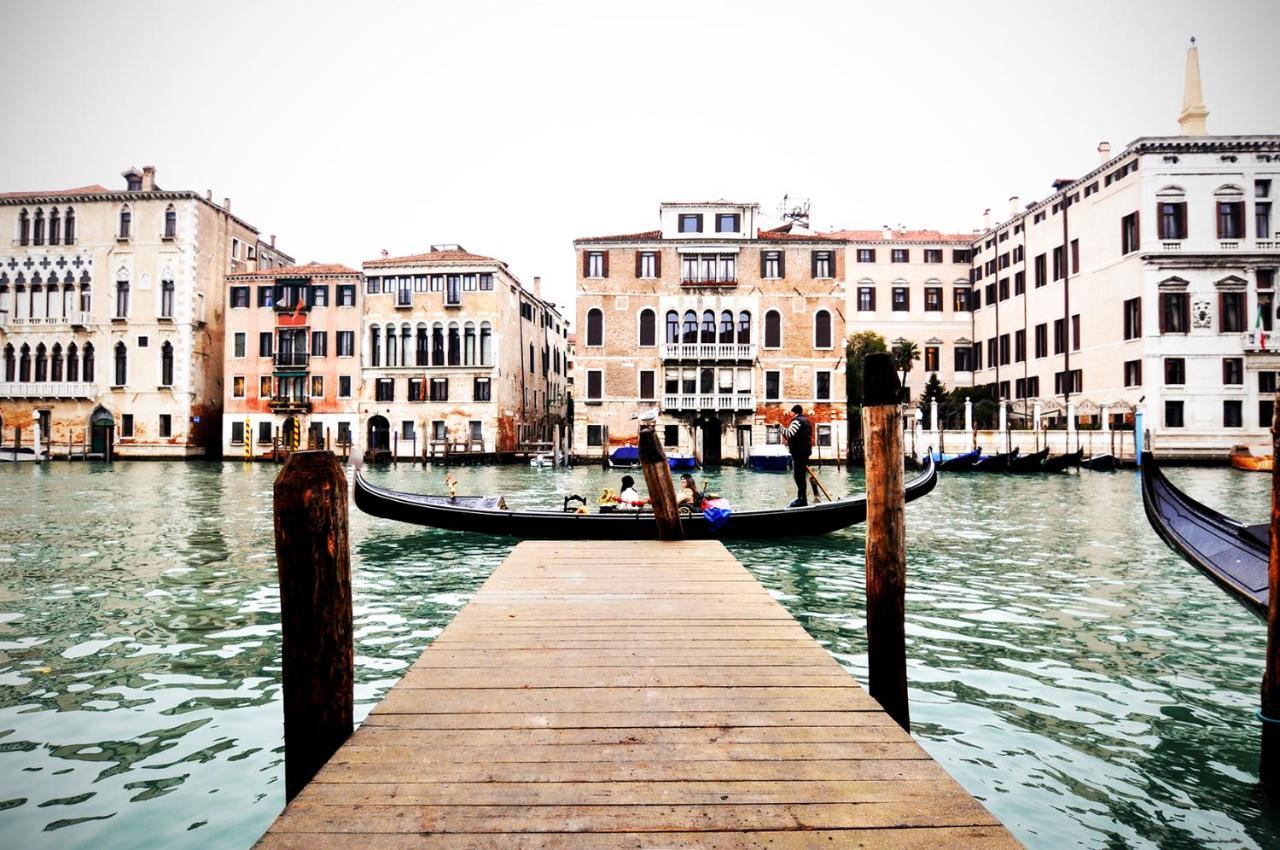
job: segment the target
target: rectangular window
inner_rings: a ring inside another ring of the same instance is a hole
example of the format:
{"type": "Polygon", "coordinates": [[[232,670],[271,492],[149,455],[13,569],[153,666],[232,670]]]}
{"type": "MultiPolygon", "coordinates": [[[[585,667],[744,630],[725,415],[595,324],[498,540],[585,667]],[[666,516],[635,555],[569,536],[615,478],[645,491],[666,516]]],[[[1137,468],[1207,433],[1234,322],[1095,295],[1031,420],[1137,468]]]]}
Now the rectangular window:
{"type": "Polygon", "coordinates": [[[596,424],[589,424],[586,429],[587,439],[587,445],[590,447],[598,447],[603,445],[603,426],[596,424]]]}
{"type": "Polygon", "coordinates": [[[891,249],[891,263],[909,263],[909,249],[901,248],[891,249]]]}
{"type": "Polygon", "coordinates": [[[716,233],[736,233],[740,229],[739,224],[740,218],[739,214],[726,214],[722,213],[716,215],[716,233]]]}
{"type": "Polygon", "coordinates": [[[473,400],[486,402],[491,400],[491,378],[474,378],[473,385],[473,400]]]}
{"type": "Polygon", "coordinates": [[[230,306],[233,308],[249,308],[249,287],[245,286],[232,286],[230,289],[230,306]]]}
{"type": "Polygon", "coordinates": [[[273,307],[275,304],[275,291],[273,285],[259,286],[257,292],[257,303],[258,307],[273,307]]]}
{"type": "Polygon", "coordinates": [[[1014,295],[1021,295],[1025,293],[1025,271],[1020,270],[1015,272],[1014,281],[1014,295]]]}
{"type": "Polygon", "coordinates": [[[816,445],[823,447],[828,447],[832,445],[832,426],[829,424],[818,424],[816,428],[816,445]]]}
{"type": "Polygon", "coordinates": [[[1071,331],[1072,335],[1071,339],[1072,351],[1079,351],[1081,347],[1081,318],[1079,314],[1071,315],[1071,331]]]}
{"type": "Polygon", "coordinates": [[[134,436],[134,418],[132,414],[122,414],[121,419],[121,437],[130,438],[134,436]]]}
{"type": "Polygon", "coordinates": [[[769,401],[775,401],[780,400],[780,371],[772,370],[765,371],[765,399],[769,401]]]}
{"type": "Polygon", "coordinates": [[[603,398],[602,372],[599,370],[587,370],[587,399],[597,401],[603,398]]]}
{"type": "Polygon", "coordinates": [[[942,287],[926,287],[924,291],[924,308],[926,312],[943,312],[943,306],[942,287]]]}
{"type": "Polygon", "coordinates": [[[1160,333],[1188,333],[1190,324],[1190,312],[1189,295],[1185,292],[1161,292],[1160,297],[1160,333]]]}
{"type": "Polygon", "coordinates": [[[261,376],[259,382],[259,388],[258,392],[259,398],[264,400],[271,398],[273,394],[272,389],[272,376],[261,376]]]}
{"type": "Polygon", "coordinates": [[[1000,365],[1008,365],[1010,362],[1010,334],[1003,334],[999,336],[999,351],[1000,365]]]}
{"type": "Polygon", "coordinates": [[[235,398],[245,398],[246,388],[246,381],[244,376],[233,376],[232,397],[235,398]]]}
{"type": "Polygon", "coordinates": [[[680,214],[678,217],[678,229],[680,233],[702,233],[703,214],[680,214]]]}
{"type": "Polygon", "coordinates": [[[1073,274],[1078,274],[1080,270],[1080,260],[1079,239],[1073,239],[1070,244],[1071,258],[1071,270],[1073,274]]]}
{"type": "Polygon", "coordinates": [[[899,286],[892,289],[892,300],[891,304],[893,312],[902,312],[909,311],[909,288],[899,286]]]}
{"type": "Polygon", "coordinates": [[[263,421],[258,423],[258,437],[257,439],[259,444],[268,444],[272,443],[272,423],[269,421],[263,421]]]}
{"type": "Polygon", "coordinates": [[[607,277],[606,252],[586,252],[584,256],[585,262],[585,267],[584,276],[588,278],[603,278],[607,277]]]}
{"type": "Polygon", "coordinates": [[[1140,386],[1142,383],[1142,360],[1132,360],[1124,363],[1124,387],[1140,386]]]}
{"type": "Polygon", "coordinates": [[[1244,201],[1232,201],[1230,202],[1217,202],[1217,238],[1230,240],[1244,238],[1244,201]]]}
{"type": "Polygon", "coordinates": [[[812,272],[812,277],[817,278],[833,278],[835,273],[834,264],[834,252],[825,250],[823,251],[813,251],[811,256],[812,272]]]}
{"type": "Polygon", "coordinates": [[[783,253],[780,251],[762,251],[761,258],[761,275],[763,279],[782,279],[784,276],[784,264],[783,253]]]}
{"type": "Polygon", "coordinates": [[[972,344],[972,364],[975,371],[979,371],[983,369],[982,345],[979,341],[972,344]]]}
{"type": "Polygon", "coordinates": [[[390,378],[378,378],[375,382],[375,401],[394,401],[394,379],[390,378]]]}
{"type": "Polygon", "coordinates": [[[1259,427],[1270,427],[1273,425],[1275,412],[1274,403],[1274,399],[1260,399],[1258,403],[1258,413],[1259,417],[1258,424],[1259,427]]]}
{"type": "Polygon", "coordinates": [[[1236,333],[1245,331],[1245,304],[1246,292],[1220,292],[1219,299],[1220,333],[1236,333]]]}
{"type": "Polygon", "coordinates": [[[651,401],[656,399],[656,379],[654,370],[640,370],[639,375],[639,397],[641,401],[651,401]]]}
{"type": "Polygon", "coordinates": [[[1135,339],[1141,337],[1141,297],[1126,300],[1123,305],[1123,331],[1125,340],[1135,339]]]}
{"type": "Polygon", "coordinates": [[[1010,264],[1010,256],[1007,251],[999,256],[998,261],[998,269],[1003,270],[1009,268],[1010,264]]]}
{"type": "Polygon", "coordinates": [[[344,375],[338,377],[338,398],[350,398],[352,394],[352,376],[344,375]]]}
{"type": "Polygon", "coordinates": [[[1271,239],[1271,203],[1259,202],[1255,204],[1255,239],[1271,239]]]}
{"type": "Polygon", "coordinates": [[[246,334],[243,332],[236,332],[233,337],[233,356],[236,358],[244,358],[246,355],[246,334]]]}
{"type": "Polygon", "coordinates": [[[326,331],[313,331],[311,334],[311,355],[314,357],[320,357],[327,356],[327,341],[328,337],[326,331]]]}
{"type": "Polygon", "coordinates": [[[940,366],[940,346],[926,346],[924,353],[924,370],[927,372],[935,372],[939,370],[940,366]]]}
{"type": "Polygon", "coordinates": [[[648,279],[653,279],[658,277],[657,267],[658,255],[653,252],[637,252],[637,265],[636,274],[637,278],[648,279]]]}
{"type": "Polygon", "coordinates": [[[477,291],[477,279],[475,274],[467,274],[463,276],[463,291],[477,291]]]}
{"type": "Polygon", "coordinates": [[[1236,357],[1228,357],[1223,359],[1223,381],[1224,385],[1244,385],[1244,362],[1242,358],[1236,357]]]}
{"type": "Polygon", "coordinates": [[[243,421],[232,421],[231,428],[230,442],[234,445],[243,445],[245,433],[243,421]]]}
{"type": "Polygon", "coordinates": [[[1026,330],[1021,328],[1014,333],[1014,358],[1016,362],[1022,362],[1027,359],[1026,330]]]}
{"type": "Polygon", "coordinates": [[[344,357],[354,356],[354,331],[336,331],[336,352],[337,356],[344,357]]]}
{"type": "Polygon", "coordinates": [[[380,279],[372,276],[366,279],[366,293],[370,295],[380,293],[380,279]]]}
{"type": "Polygon", "coordinates": [[[1158,217],[1159,239],[1173,241],[1185,239],[1187,234],[1186,213],[1186,202],[1160,202],[1157,209],[1158,217]]]}
{"type": "Polygon", "coordinates": [[[953,310],[958,313],[963,312],[969,312],[970,306],[970,290],[966,287],[960,287],[953,290],[953,310]]]}
{"type": "Polygon", "coordinates": [[[1167,385],[1185,385],[1186,381],[1185,359],[1178,357],[1166,357],[1164,360],[1164,371],[1165,375],[1164,382],[1167,385]]]}
{"type": "Polygon", "coordinates": [[[1168,428],[1179,428],[1184,427],[1184,403],[1180,400],[1167,400],[1164,404],[1164,425],[1168,428]]]}
{"type": "Polygon", "coordinates": [[[1065,277],[1065,246],[1057,246],[1052,251],[1053,280],[1056,281],[1065,277]]]}
{"type": "Polygon", "coordinates": [[[871,248],[859,248],[856,252],[856,258],[858,263],[876,263],[876,250],[871,248]]]}
{"type": "Polygon", "coordinates": [[[159,431],[158,436],[164,438],[172,437],[172,418],[171,414],[159,414],[159,431]]]}
{"type": "Polygon", "coordinates": [[[269,331],[265,331],[259,333],[259,357],[271,357],[273,353],[273,334],[269,331]]]}
{"type": "Polygon", "coordinates": [[[430,401],[449,401],[448,384],[448,378],[431,378],[430,383],[430,401]]]}
{"type": "Polygon", "coordinates": [[[351,307],[355,306],[355,285],[337,285],[337,306],[342,307],[351,307]]]}
{"type": "Polygon", "coordinates": [[[1042,287],[1047,284],[1046,273],[1047,266],[1045,254],[1040,254],[1035,257],[1034,264],[1034,284],[1036,288],[1042,287]]]}
{"type": "Polygon", "coordinates": [[[927,264],[939,264],[943,262],[943,253],[942,249],[924,249],[923,254],[923,261],[927,264]]]}
{"type": "Polygon", "coordinates": [[[972,351],[971,347],[965,344],[957,344],[954,350],[954,370],[957,372],[967,372],[972,370],[972,351]]]}
{"type": "Polygon", "coordinates": [[[481,273],[479,276],[479,287],[481,291],[494,291],[494,277],[492,273],[481,273]]]}
{"type": "Polygon", "coordinates": [[[1008,300],[1010,296],[1009,279],[1007,278],[1001,278],[998,283],[999,296],[999,300],[1003,301],[1008,300]]]}
{"type": "Polygon", "coordinates": [[[969,249],[952,249],[952,264],[965,264],[971,262],[972,256],[972,251],[969,249]]]}
{"type": "Polygon", "coordinates": [[[1035,326],[1034,333],[1034,357],[1041,358],[1048,356],[1047,331],[1047,323],[1042,323],[1035,326]]]}
{"type": "Polygon", "coordinates": [[[1082,370],[1076,369],[1068,372],[1066,371],[1055,373],[1055,394],[1078,393],[1082,391],[1082,370]]]}
{"type": "Polygon", "coordinates": [[[310,292],[310,305],[313,307],[327,307],[329,302],[329,289],[327,285],[318,285],[311,285],[310,292]]]}
{"type": "Polygon", "coordinates": [[[1054,354],[1060,354],[1064,352],[1066,345],[1065,320],[1061,319],[1054,319],[1054,354]]]}
{"type": "Polygon", "coordinates": [[[129,313],[129,291],[130,287],[128,281],[118,281],[116,284],[116,305],[115,317],[120,318],[126,318],[129,313]]]}
{"type": "Polygon", "coordinates": [[[990,337],[987,342],[987,360],[990,366],[994,368],[998,363],[998,337],[990,337]]]}
{"type": "Polygon", "coordinates": [[[448,434],[446,424],[443,420],[432,420],[431,427],[432,439],[436,441],[442,442],[447,440],[448,434]]]}
{"type": "Polygon", "coordinates": [[[668,424],[663,426],[663,443],[664,447],[677,447],[679,443],[679,425],[668,424]]]}
{"type": "Polygon", "coordinates": [[[312,376],[310,382],[310,396],[313,398],[324,398],[324,380],[323,376],[312,376]]]}
{"type": "Polygon", "coordinates": [[[412,420],[403,420],[402,422],[401,439],[407,441],[415,440],[415,422],[412,420]]]}
{"type": "Polygon", "coordinates": [[[817,371],[815,374],[815,399],[819,401],[829,401],[831,398],[831,371],[817,371]]]}
{"type": "Polygon", "coordinates": [[[874,312],[875,308],[875,288],[872,286],[858,286],[857,303],[857,309],[861,312],[874,312]]]}

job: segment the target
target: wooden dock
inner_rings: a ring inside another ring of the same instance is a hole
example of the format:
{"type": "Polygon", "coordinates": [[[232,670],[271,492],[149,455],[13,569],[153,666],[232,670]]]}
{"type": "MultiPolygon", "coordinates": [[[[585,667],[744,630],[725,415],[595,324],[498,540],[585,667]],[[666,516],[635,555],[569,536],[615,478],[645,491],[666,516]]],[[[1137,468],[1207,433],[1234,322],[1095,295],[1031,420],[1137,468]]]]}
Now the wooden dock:
{"type": "Polygon", "coordinates": [[[1010,833],[916,744],[718,542],[522,542],[306,788],[289,805],[258,843],[259,848],[407,850],[411,848],[817,848],[1018,847],[1010,833]]]}

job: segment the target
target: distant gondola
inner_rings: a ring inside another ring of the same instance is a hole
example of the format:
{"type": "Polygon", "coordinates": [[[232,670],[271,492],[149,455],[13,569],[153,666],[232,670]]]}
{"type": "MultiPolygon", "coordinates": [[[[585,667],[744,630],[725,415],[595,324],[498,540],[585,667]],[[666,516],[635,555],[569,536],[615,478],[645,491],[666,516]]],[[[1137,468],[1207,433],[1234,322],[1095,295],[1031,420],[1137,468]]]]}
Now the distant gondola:
{"type": "Polygon", "coordinates": [[[1009,463],[1011,459],[1017,457],[1019,450],[1014,448],[1013,452],[982,456],[973,466],[974,471],[983,472],[1001,473],[1009,471],[1009,463]]]}
{"type": "Polygon", "coordinates": [[[1047,447],[1041,451],[1026,455],[1017,454],[1008,460],[1008,472],[1013,473],[1022,473],[1041,472],[1042,464],[1048,456],[1049,449],[1047,447]]]}
{"type": "Polygon", "coordinates": [[[1094,471],[1112,471],[1116,469],[1117,465],[1117,460],[1113,454],[1109,453],[1101,453],[1092,456],[1083,462],[1083,466],[1094,471]]]}
{"type": "Polygon", "coordinates": [[[933,454],[933,459],[937,462],[939,472],[956,471],[969,471],[982,456],[979,448],[966,453],[957,455],[944,455],[940,453],[933,454]]]}
{"type": "Polygon", "coordinates": [[[1150,524],[1171,548],[1219,584],[1259,617],[1266,617],[1269,595],[1268,563],[1270,546],[1268,525],[1246,526],[1201,504],[1180,491],[1169,482],[1151,452],[1143,452],[1141,470],[1143,505],[1150,524]]]}
{"type": "MultiPolygon", "coordinates": [[[[592,540],[657,539],[657,525],[653,514],[647,511],[580,514],[567,510],[508,510],[499,497],[451,497],[405,493],[374,486],[359,471],[355,476],[354,501],[361,510],[372,515],[424,526],[525,539],[583,539],[592,540]]],[[[818,535],[833,532],[866,520],[866,496],[859,495],[797,508],[735,511],[724,523],[715,529],[700,511],[681,518],[684,536],[689,539],[755,539],[818,535]]],[[[937,482],[937,468],[930,458],[921,474],[905,484],[907,502],[928,494],[937,482]]]]}
{"type": "Polygon", "coordinates": [[[1045,459],[1042,466],[1042,470],[1046,472],[1063,472],[1069,467],[1080,467],[1083,456],[1083,449],[1076,452],[1051,456],[1045,459]]]}

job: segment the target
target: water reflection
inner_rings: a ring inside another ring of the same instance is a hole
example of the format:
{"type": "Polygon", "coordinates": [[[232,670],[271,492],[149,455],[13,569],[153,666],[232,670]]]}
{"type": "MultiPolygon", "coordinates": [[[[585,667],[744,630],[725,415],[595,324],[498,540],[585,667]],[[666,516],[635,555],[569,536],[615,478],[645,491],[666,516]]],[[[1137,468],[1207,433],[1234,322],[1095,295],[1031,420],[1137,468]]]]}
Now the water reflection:
{"type": "MultiPolygon", "coordinates": [[[[1161,545],[1145,524],[1133,475],[1084,474],[1042,479],[947,476],[933,495],[908,507],[910,683],[915,731],[926,747],[1032,847],[1267,846],[1279,831],[1252,797],[1258,734],[1254,719],[1264,637],[1260,623],[1161,545]]],[[[272,466],[137,463],[115,465],[0,465],[0,486],[9,497],[0,526],[0,826],[10,846],[110,847],[157,846],[249,846],[282,804],[277,598],[270,509],[272,466]]],[[[359,716],[367,710],[482,583],[510,543],[377,521],[352,511],[359,716]]],[[[856,528],[818,540],[735,544],[732,549],[806,628],[858,677],[865,676],[862,532],[856,528]]],[[[462,492],[504,493],[512,505],[556,507],[567,492],[593,497],[621,476],[592,467],[558,471],[514,467],[456,469],[462,492]]],[[[1265,518],[1267,478],[1225,470],[1171,470],[1180,487],[1244,520],[1265,518]]],[[[742,506],[785,503],[791,479],[729,469],[706,475],[709,485],[742,506]]],[[[372,472],[380,482],[417,491],[443,491],[442,471],[400,467],[372,472]]],[[[859,490],[861,478],[828,471],[822,474],[834,494],[859,490]]]]}

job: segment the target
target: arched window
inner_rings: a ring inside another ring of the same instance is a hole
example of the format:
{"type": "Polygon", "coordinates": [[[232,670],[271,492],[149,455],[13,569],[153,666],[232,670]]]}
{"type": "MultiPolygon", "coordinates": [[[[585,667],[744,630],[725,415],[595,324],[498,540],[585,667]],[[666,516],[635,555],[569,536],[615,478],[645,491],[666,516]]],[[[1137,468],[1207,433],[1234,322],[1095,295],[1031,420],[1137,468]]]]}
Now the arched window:
{"type": "Polygon", "coordinates": [[[86,343],[84,349],[82,361],[82,381],[92,383],[95,379],[95,355],[93,343],[86,343]]]}
{"type": "Polygon", "coordinates": [[[74,278],[69,270],[64,277],[62,300],[63,310],[63,315],[67,317],[71,317],[76,308],[75,287],[74,278]]]}
{"type": "Polygon", "coordinates": [[[603,345],[603,311],[597,308],[592,308],[587,312],[586,346],[590,347],[603,345]]]}
{"type": "Polygon", "coordinates": [[[42,343],[37,345],[35,353],[35,367],[34,380],[37,382],[44,382],[48,380],[48,362],[46,346],[42,343]]]}
{"type": "Polygon", "coordinates": [[[679,342],[679,316],[676,311],[671,310],[666,313],[666,334],[665,339],[668,344],[674,344],[679,342]]]}
{"type": "Polygon", "coordinates": [[[118,238],[123,239],[128,239],[131,234],[131,212],[129,207],[126,203],[121,209],[119,216],[119,225],[118,238]]]}
{"type": "Polygon", "coordinates": [[[29,345],[24,343],[20,349],[18,378],[19,382],[29,382],[31,379],[31,357],[29,345]]]}
{"type": "Polygon", "coordinates": [[[820,310],[816,312],[814,319],[814,344],[815,348],[832,348],[832,338],[831,315],[827,310],[820,310]]]}
{"type": "Polygon", "coordinates": [[[4,349],[4,380],[7,382],[14,382],[16,378],[16,364],[15,351],[12,344],[7,344],[4,349]]]}
{"type": "Polygon", "coordinates": [[[49,214],[48,235],[48,241],[50,245],[55,245],[59,244],[61,237],[61,233],[59,212],[56,207],[51,209],[49,214]]]}
{"type": "Polygon", "coordinates": [[[750,313],[746,311],[739,312],[738,320],[737,341],[738,344],[749,344],[751,332],[751,318],[750,313]]]}
{"type": "Polygon", "coordinates": [[[32,231],[32,244],[38,246],[44,244],[45,232],[45,219],[43,210],[37,209],[34,216],[32,231]]]}
{"type": "Polygon", "coordinates": [[[444,332],[444,328],[442,324],[438,322],[432,327],[432,350],[431,365],[436,366],[441,366],[446,364],[446,358],[444,332]]]}
{"type": "Polygon", "coordinates": [[[173,240],[176,236],[177,220],[175,207],[171,204],[165,209],[164,220],[164,238],[173,240]]]}
{"type": "Polygon", "coordinates": [[[163,280],[161,283],[160,317],[172,319],[174,315],[175,285],[174,280],[163,280]]]}
{"type": "Polygon", "coordinates": [[[59,382],[63,380],[63,352],[61,344],[55,343],[52,349],[50,375],[50,380],[54,382],[59,382]]]}
{"type": "Polygon", "coordinates": [[[370,357],[370,362],[373,367],[377,367],[381,366],[380,336],[380,328],[376,325],[370,327],[370,347],[369,351],[370,357]]]}
{"type": "Polygon", "coordinates": [[[464,365],[476,365],[477,345],[476,326],[474,322],[467,322],[464,327],[464,338],[463,355],[464,365]]]}
{"type": "Polygon", "coordinates": [[[114,374],[113,386],[120,387],[124,386],[127,382],[127,351],[124,342],[119,342],[115,345],[114,354],[114,374]]]}
{"type": "Polygon", "coordinates": [[[688,344],[698,342],[698,326],[696,312],[689,310],[685,312],[683,319],[683,333],[682,342],[688,344]]]}
{"type": "Polygon", "coordinates": [[[460,328],[456,322],[451,322],[447,328],[447,365],[461,365],[461,347],[460,328]]]}
{"type": "Polygon", "coordinates": [[[399,347],[397,343],[396,330],[394,326],[388,325],[385,329],[385,359],[386,366],[391,367],[399,365],[398,353],[399,347]]]}
{"type": "Polygon", "coordinates": [[[412,337],[412,329],[408,323],[403,323],[400,329],[400,354],[398,362],[402,366],[406,366],[411,365],[412,337]]]}
{"type": "Polygon", "coordinates": [[[715,316],[714,312],[710,310],[705,310],[702,316],[701,337],[700,341],[703,343],[715,343],[715,316]]]}
{"type": "Polygon", "coordinates": [[[415,365],[420,366],[425,366],[429,365],[430,359],[430,340],[429,329],[425,323],[420,323],[416,329],[415,352],[415,365]]]}
{"type": "Polygon", "coordinates": [[[734,320],[732,312],[727,310],[721,312],[719,342],[723,344],[734,343],[734,320]]]}
{"type": "Polygon", "coordinates": [[[116,287],[116,308],[115,317],[120,318],[128,317],[129,312],[129,294],[130,286],[128,280],[117,280],[116,287]]]}
{"type": "Polygon", "coordinates": [[[41,276],[38,272],[33,275],[31,285],[29,289],[28,316],[33,319],[43,318],[45,302],[44,303],[42,280],[41,276]]]}
{"type": "Polygon", "coordinates": [[[167,387],[173,385],[174,367],[173,345],[166,340],[161,347],[161,385],[167,387]]]}
{"type": "Polygon", "coordinates": [[[74,210],[69,207],[66,210],[64,220],[64,244],[69,246],[74,244],[76,235],[75,230],[75,217],[74,210]]]}
{"type": "Polygon", "coordinates": [[[493,364],[492,345],[492,328],[490,323],[486,321],[481,323],[480,328],[480,363],[487,366],[493,364]]]}
{"type": "Polygon", "coordinates": [[[765,348],[780,348],[782,335],[781,328],[781,317],[779,312],[775,310],[770,310],[765,314],[764,345],[765,348]]]}
{"type": "Polygon", "coordinates": [[[79,363],[76,344],[72,343],[67,346],[66,363],[66,380],[70,382],[74,382],[79,380],[79,363]]]}
{"type": "Polygon", "coordinates": [[[91,309],[91,279],[87,270],[81,273],[79,285],[80,287],[80,302],[79,309],[84,312],[88,313],[91,309]]]}
{"type": "Polygon", "coordinates": [[[653,310],[646,308],[641,311],[639,318],[639,346],[652,346],[656,345],[656,315],[653,310]]]}
{"type": "Polygon", "coordinates": [[[18,219],[18,235],[19,245],[24,246],[28,245],[30,241],[30,223],[28,211],[24,208],[20,212],[18,219]]]}

